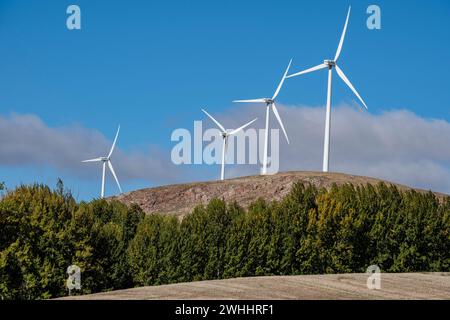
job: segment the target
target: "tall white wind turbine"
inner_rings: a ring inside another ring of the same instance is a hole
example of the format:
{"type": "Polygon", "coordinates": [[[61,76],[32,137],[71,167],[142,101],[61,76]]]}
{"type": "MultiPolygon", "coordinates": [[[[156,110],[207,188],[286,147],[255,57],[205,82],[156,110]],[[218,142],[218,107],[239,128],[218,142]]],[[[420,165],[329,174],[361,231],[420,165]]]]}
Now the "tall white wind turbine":
{"type": "Polygon", "coordinates": [[[202,110],[218,127],[221,131],[221,135],[223,139],[222,152],[221,173],[221,180],[224,180],[225,176],[224,175],[224,170],[226,159],[226,155],[228,147],[228,140],[229,136],[233,135],[244,129],[250,125],[257,120],[257,118],[236,129],[232,130],[228,130],[223,127],[219,122],[206,111],[203,108],[202,110]]]}
{"type": "Polygon", "coordinates": [[[345,75],[341,68],[337,64],[337,62],[341,53],[351,11],[351,6],[349,8],[347,16],[344,27],[337,50],[335,55],[334,60],[326,60],[321,64],[317,66],[311,68],[288,76],[285,78],[290,78],[298,76],[318,70],[328,68],[328,80],[327,103],[326,112],[325,133],[324,142],[323,165],[323,172],[328,172],[329,168],[330,135],[331,115],[332,84],[332,71],[334,67],[338,75],[347,85],[357,97],[361,102],[366,109],[368,109],[366,104],[354,87],[345,75]]]}
{"type": "Polygon", "coordinates": [[[114,141],[110,150],[107,156],[82,161],[83,163],[90,162],[102,162],[102,179],[101,194],[101,198],[104,198],[105,184],[105,178],[106,164],[113,175],[121,194],[122,190],[120,184],[113,167],[111,161],[111,156],[114,150],[118,137],[120,129],[120,125],[119,125],[114,141]]]}
{"type": "Polygon", "coordinates": [[[272,98],[264,98],[245,100],[236,100],[232,102],[239,103],[264,103],[266,106],[266,117],[265,130],[264,153],[262,173],[263,175],[267,174],[267,169],[268,147],[268,142],[269,122],[270,108],[272,110],[279,123],[289,145],[289,139],[280,116],[276,107],[275,101],[283,85],[290,68],[293,59],[291,59],[287,68],[272,98]]]}

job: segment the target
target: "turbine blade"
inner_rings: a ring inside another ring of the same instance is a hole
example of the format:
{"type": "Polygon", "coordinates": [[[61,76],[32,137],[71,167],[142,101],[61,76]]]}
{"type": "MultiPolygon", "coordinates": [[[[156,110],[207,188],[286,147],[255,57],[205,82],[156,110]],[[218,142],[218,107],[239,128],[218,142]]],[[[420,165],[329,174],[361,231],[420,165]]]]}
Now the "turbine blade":
{"type": "Polygon", "coordinates": [[[291,59],[285,72],[283,75],[283,76],[272,98],[272,100],[276,99],[283,85],[290,68],[292,61],[292,59],[291,59]]]}
{"type": "Polygon", "coordinates": [[[122,192],[122,190],[119,182],[115,172],[112,165],[110,161],[106,161],[108,162],[108,166],[113,176],[114,177],[120,191],[121,194],[122,192]]]}
{"type": "Polygon", "coordinates": [[[118,137],[120,130],[120,126],[119,124],[113,144],[109,153],[107,157],[108,157],[109,159],[112,154],[114,150],[118,137]]]}
{"type": "Polygon", "coordinates": [[[349,80],[345,75],[341,69],[336,64],[336,69],[337,73],[340,77],[347,85],[353,92],[358,98],[362,103],[367,110],[368,108],[366,104],[354,87],[349,80]]]}
{"type": "Polygon", "coordinates": [[[235,100],[232,102],[237,103],[264,103],[267,101],[263,98],[259,98],[261,99],[257,99],[241,100],[235,100]]]}
{"type": "Polygon", "coordinates": [[[312,72],[318,70],[328,67],[328,65],[324,63],[319,65],[305,70],[288,76],[285,78],[290,78],[298,76],[312,72]]]}
{"type": "Polygon", "coordinates": [[[283,124],[280,116],[276,107],[275,103],[272,103],[272,109],[282,129],[288,143],[289,145],[289,139],[283,124]]]}
{"type": "Polygon", "coordinates": [[[102,160],[102,158],[95,158],[93,159],[85,160],[81,161],[84,163],[89,162],[98,162],[102,160]]]}
{"type": "Polygon", "coordinates": [[[238,128],[239,129],[236,129],[230,132],[228,135],[232,135],[235,134],[240,131],[244,129],[257,120],[257,118],[255,118],[255,119],[238,128]]]}
{"type": "Polygon", "coordinates": [[[340,55],[343,45],[347,29],[349,18],[351,10],[351,5],[348,10],[348,12],[346,20],[342,34],[340,40],[336,53],[334,60],[335,61],[337,61],[340,55]]]}
{"type": "Polygon", "coordinates": [[[221,132],[226,132],[226,129],[214,118],[207,112],[203,109],[201,109],[218,127],[223,131],[221,132]]]}

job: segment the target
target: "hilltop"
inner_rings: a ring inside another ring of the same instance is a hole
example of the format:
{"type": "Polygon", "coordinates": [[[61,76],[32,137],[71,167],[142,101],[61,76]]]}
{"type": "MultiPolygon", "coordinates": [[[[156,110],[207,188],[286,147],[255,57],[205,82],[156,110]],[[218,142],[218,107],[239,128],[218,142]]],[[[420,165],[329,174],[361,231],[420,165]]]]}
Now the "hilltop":
{"type": "MultiPolygon", "coordinates": [[[[377,179],[340,173],[302,172],[285,172],[274,175],[262,176],[250,176],[227,180],[170,185],[152,188],[143,189],[122,194],[110,199],[116,199],[128,205],[137,204],[147,213],[173,214],[181,218],[190,212],[199,204],[207,204],[212,198],[218,198],[230,202],[236,201],[240,205],[245,208],[260,197],[268,201],[281,199],[288,194],[294,183],[301,182],[314,185],[319,188],[330,188],[333,184],[342,185],[348,183],[355,185],[377,184],[383,182],[397,186],[401,190],[413,189],[406,186],[377,179]]],[[[435,193],[440,198],[444,198],[443,194],[435,193]]],[[[420,192],[425,192],[425,190],[414,189],[420,192]]]]}

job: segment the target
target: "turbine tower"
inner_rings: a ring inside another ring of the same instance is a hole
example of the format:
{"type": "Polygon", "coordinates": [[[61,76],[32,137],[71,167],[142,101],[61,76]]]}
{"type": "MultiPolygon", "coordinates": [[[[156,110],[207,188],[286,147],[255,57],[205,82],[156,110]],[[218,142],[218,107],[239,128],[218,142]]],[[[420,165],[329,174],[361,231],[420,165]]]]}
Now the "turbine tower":
{"type": "Polygon", "coordinates": [[[290,68],[293,59],[291,59],[287,68],[272,98],[264,98],[245,100],[236,100],[232,102],[239,103],[264,103],[266,106],[266,116],[265,129],[264,152],[262,174],[265,175],[267,174],[267,169],[268,147],[268,140],[269,124],[270,108],[272,110],[279,123],[282,130],[286,138],[288,145],[289,143],[289,139],[288,137],[282,121],[275,104],[275,101],[282,87],[290,68]]]}
{"type": "Polygon", "coordinates": [[[101,198],[104,198],[105,184],[105,178],[106,164],[113,175],[121,194],[122,190],[119,182],[111,162],[111,156],[114,150],[118,137],[120,129],[120,125],[119,125],[115,138],[109,153],[108,155],[104,157],[100,157],[92,159],[82,161],[83,163],[90,162],[102,162],[102,179],[101,194],[101,198]]]}
{"type": "Polygon", "coordinates": [[[342,70],[337,64],[343,45],[344,40],[346,33],[347,28],[351,10],[351,6],[349,8],[347,16],[344,27],[337,50],[335,56],[333,60],[326,60],[321,64],[317,66],[311,68],[288,76],[285,78],[290,78],[298,76],[318,70],[328,68],[328,78],[327,101],[326,112],[325,133],[324,142],[323,165],[323,172],[328,172],[329,168],[330,135],[331,117],[331,110],[332,88],[332,71],[334,67],[338,75],[347,85],[357,97],[361,102],[366,109],[368,109],[366,104],[357,91],[348,79],[342,70]]]}
{"type": "Polygon", "coordinates": [[[244,129],[257,120],[257,118],[236,129],[232,130],[228,130],[224,128],[221,124],[206,111],[203,108],[202,110],[218,127],[221,131],[221,135],[223,139],[222,152],[221,174],[221,180],[224,180],[224,168],[226,160],[226,155],[228,147],[228,140],[229,136],[233,135],[244,129]]]}

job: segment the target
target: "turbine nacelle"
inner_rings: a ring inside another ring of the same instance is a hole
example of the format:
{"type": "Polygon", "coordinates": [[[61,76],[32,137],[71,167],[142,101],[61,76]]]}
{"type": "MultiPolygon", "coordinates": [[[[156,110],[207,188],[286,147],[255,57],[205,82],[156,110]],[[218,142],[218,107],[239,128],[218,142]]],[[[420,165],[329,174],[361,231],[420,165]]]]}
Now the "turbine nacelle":
{"type": "Polygon", "coordinates": [[[336,66],[336,61],[332,60],[324,60],[324,64],[327,65],[328,65],[329,68],[334,68],[332,67],[336,66]]]}
{"type": "Polygon", "coordinates": [[[276,101],[273,99],[265,98],[264,100],[266,104],[266,105],[270,105],[274,103],[276,101]]]}

